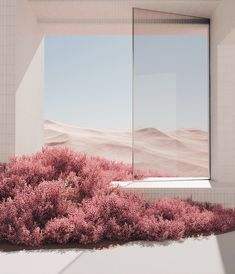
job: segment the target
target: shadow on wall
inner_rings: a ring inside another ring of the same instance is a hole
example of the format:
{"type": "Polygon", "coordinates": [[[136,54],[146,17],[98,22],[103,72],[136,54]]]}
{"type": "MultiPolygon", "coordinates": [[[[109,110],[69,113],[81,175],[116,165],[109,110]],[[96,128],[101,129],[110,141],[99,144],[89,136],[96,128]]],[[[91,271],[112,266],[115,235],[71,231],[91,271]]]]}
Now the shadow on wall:
{"type": "MultiPolygon", "coordinates": [[[[231,111],[234,106],[232,107],[230,102],[232,102],[231,97],[234,93],[235,81],[234,74],[235,66],[235,29],[231,31],[219,45],[217,48],[218,68],[218,89],[221,89],[221,92],[216,93],[218,94],[217,104],[219,105],[219,109],[223,117],[227,117],[226,123],[217,120],[217,127],[219,127],[219,132],[223,132],[223,141],[218,148],[220,151],[220,155],[225,155],[220,158],[222,162],[220,164],[222,172],[222,177],[224,181],[230,181],[232,177],[232,181],[234,184],[234,177],[231,173],[231,167],[233,170],[234,162],[234,154],[235,150],[234,135],[234,127],[235,117],[231,111]]],[[[235,274],[234,261],[235,237],[226,237],[226,234],[215,237],[217,238],[219,250],[221,255],[221,259],[224,267],[224,274],[235,274]]]]}
{"type": "Polygon", "coordinates": [[[235,273],[234,262],[234,255],[235,241],[235,237],[227,237],[227,233],[216,237],[220,253],[222,262],[224,267],[224,273],[227,274],[233,274],[235,273]]]}

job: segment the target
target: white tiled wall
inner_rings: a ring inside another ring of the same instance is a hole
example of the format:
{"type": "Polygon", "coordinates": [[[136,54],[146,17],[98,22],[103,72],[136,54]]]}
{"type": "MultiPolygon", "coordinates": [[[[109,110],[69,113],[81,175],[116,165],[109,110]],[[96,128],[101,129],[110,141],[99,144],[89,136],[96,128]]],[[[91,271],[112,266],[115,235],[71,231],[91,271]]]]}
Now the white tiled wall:
{"type": "Polygon", "coordinates": [[[16,4],[16,0],[0,0],[0,162],[8,161],[8,158],[14,154],[15,144],[15,22],[16,4]]]}
{"type": "Polygon", "coordinates": [[[191,198],[195,201],[205,202],[209,202],[213,203],[220,204],[227,208],[235,208],[235,188],[233,187],[215,188],[201,189],[194,188],[196,189],[191,189],[185,188],[181,189],[173,188],[172,189],[166,188],[149,188],[151,189],[145,188],[137,188],[127,187],[122,189],[128,192],[133,192],[137,194],[143,195],[146,199],[152,201],[158,198],[176,198],[186,199],[191,198]]]}
{"type": "Polygon", "coordinates": [[[28,0],[17,0],[16,33],[16,70],[15,79],[16,83],[15,104],[15,155],[31,154],[41,150],[43,142],[43,105],[44,59],[44,41],[43,36],[44,34],[37,22],[37,18],[33,13],[27,1],[28,0]]]}
{"type": "Polygon", "coordinates": [[[43,34],[38,24],[35,16],[29,6],[27,0],[0,0],[0,162],[7,162],[11,156],[27,153],[32,153],[41,149],[42,143],[42,134],[43,112],[42,106],[43,98],[42,94],[43,90],[43,64],[44,60],[43,55],[43,34]]]}
{"type": "Polygon", "coordinates": [[[224,1],[221,1],[221,3],[211,18],[211,136],[212,140],[211,147],[211,156],[212,178],[213,180],[222,184],[227,183],[235,184],[235,71],[235,15],[234,17],[235,4],[235,0],[228,0],[224,1]]]}
{"type": "Polygon", "coordinates": [[[232,184],[227,184],[225,185],[211,181],[207,180],[186,180],[180,181],[168,180],[161,181],[156,179],[155,181],[151,181],[147,180],[121,182],[115,181],[112,184],[115,186],[119,186],[125,191],[135,193],[142,196],[146,199],[152,201],[158,198],[176,198],[176,197],[184,199],[192,198],[195,201],[216,203],[221,204],[225,207],[231,208],[235,208],[235,186],[232,184]]]}
{"type": "Polygon", "coordinates": [[[15,103],[16,115],[15,119],[16,124],[15,129],[15,152],[16,156],[24,154],[31,154],[36,152],[40,150],[43,143],[43,99],[42,92],[43,94],[44,69],[43,71],[44,63],[44,41],[42,40],[33,57],[17,89],[15,99],[15,103]]]}

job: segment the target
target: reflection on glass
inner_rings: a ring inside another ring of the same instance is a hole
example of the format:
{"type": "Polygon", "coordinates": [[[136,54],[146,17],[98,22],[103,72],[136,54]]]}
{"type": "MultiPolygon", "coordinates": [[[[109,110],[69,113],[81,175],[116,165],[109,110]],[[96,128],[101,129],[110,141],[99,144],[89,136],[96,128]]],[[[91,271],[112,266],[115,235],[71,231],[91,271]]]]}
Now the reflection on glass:
{"type": "Polygon", "coordinates": [[[209,171],[209,72],[208,51],[209,19],[197,18],[138,9],[134,9],[134,31],[133,35],[134,49],[133,120],[133,163],[135,171],[139,170],[144,171],[146,177],[209,177],[209,171]]]}

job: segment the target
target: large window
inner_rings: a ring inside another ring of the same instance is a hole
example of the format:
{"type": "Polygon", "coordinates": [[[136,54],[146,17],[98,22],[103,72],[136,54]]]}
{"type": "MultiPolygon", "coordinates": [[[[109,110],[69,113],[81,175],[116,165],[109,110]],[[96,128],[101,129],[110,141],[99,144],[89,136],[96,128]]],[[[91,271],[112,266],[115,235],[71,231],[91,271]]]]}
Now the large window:
{"type": "Polygon", "coordinates": [[[209,178],[209,172],[209,23],[208,19],[177,15],[139,9],[133,9],[133,48],[134,52],[133,111],[133,162],[135,170],[145,170],[147,177],[180,177],[209,178]]]}
{"type": "Polygon", "coordinates": [[[139,171],[147,177],[178,177],[209,178],[209,23],[208,19],[198,18],[138,9],[133,9],[133,35],[112,35],[54,36],[46,37],[45,66],[45,145],[52,146],[56,145],[67,146],[79,152],[129,164],[133,164],[134,171],[139,171]],[[132,53],[133,55],[133,72],[132,69],[132,53]]]}

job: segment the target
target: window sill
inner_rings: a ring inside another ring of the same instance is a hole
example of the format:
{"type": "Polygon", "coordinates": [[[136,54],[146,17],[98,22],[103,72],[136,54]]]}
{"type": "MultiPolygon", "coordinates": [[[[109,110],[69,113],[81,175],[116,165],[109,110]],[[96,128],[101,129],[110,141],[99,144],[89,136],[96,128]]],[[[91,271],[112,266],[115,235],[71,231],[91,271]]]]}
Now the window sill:
{"type": "Polygon", "coordinates": [[[212,185],[210,180],[202,178],[200,179],[191,178],[186,179],[178,178],[164,178],[160,179],[156,178],[145,178],[147,179],[136,181],[114,181],[111,183],[115,186],[119,186],[122,188],[127,188],[132,189],[130,188],[146,189],[144,188],[148,189],[155,188],[153,189],[160,188],[184,188],[182,189],[189,188],[212,188],[212,185]]]}
{"type": "Polygon", "coordinates": [[[142,195],[148,200],[154,200],[157,198],[166,198],[164,197],[172,198],[176,197],[184,199],[191,198],[196,201],[205,202],[217,203],[221,204],[225,207],[235,208],[235,184],[230,184],[218,183],[211,180],[205,179],[192,179],[192,178],[185,180],[180,179],[174,180],[172,178],[168,179],[166,178],[159,180],[154,180],[152,177],[147,179],[138,181],[124,181],[120,182],[116,181],[112,182],[112,186],[119,186],[122,190],[142,195]]]}

